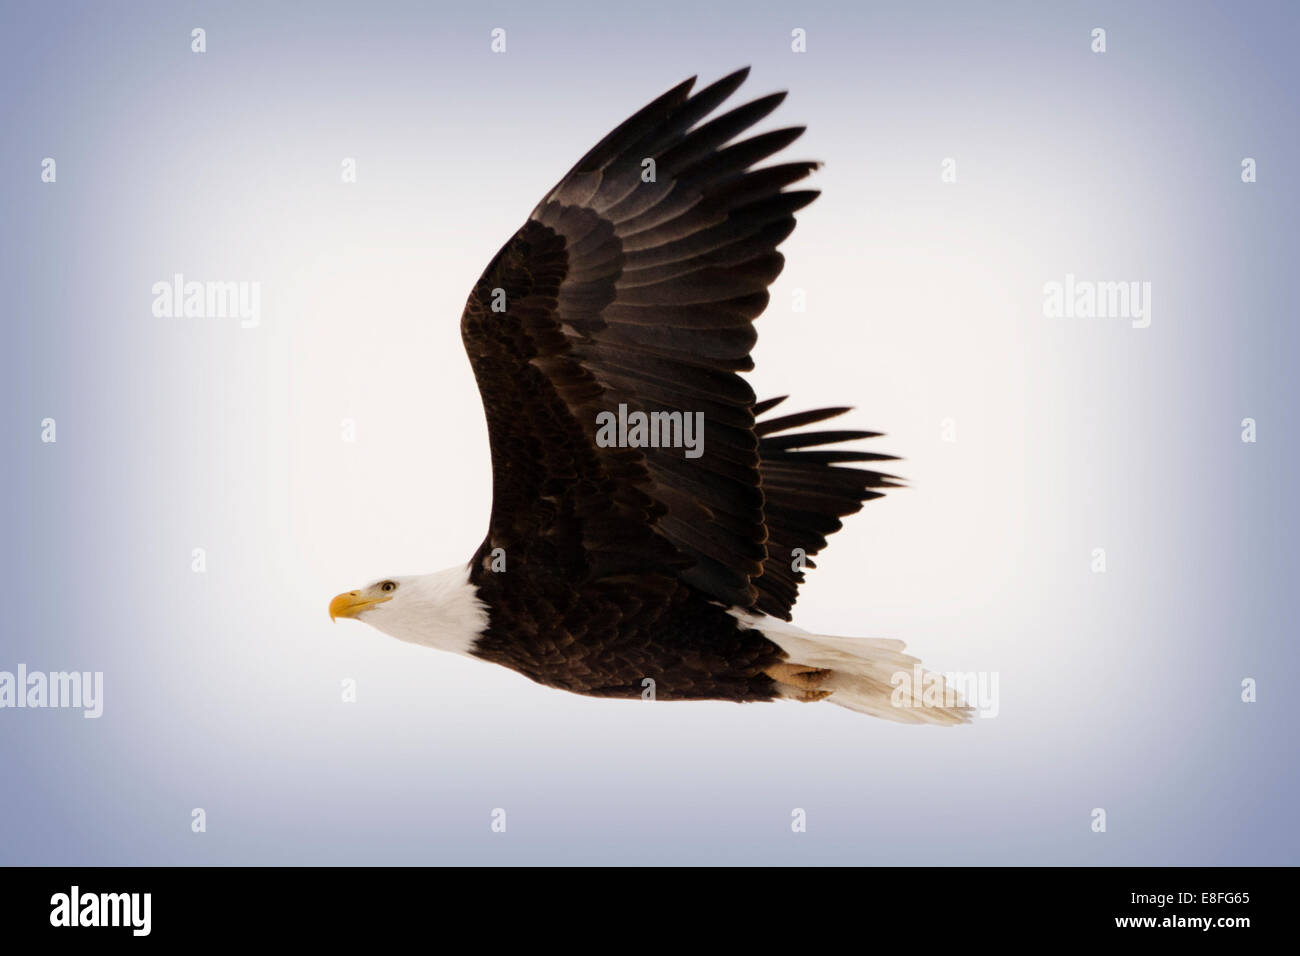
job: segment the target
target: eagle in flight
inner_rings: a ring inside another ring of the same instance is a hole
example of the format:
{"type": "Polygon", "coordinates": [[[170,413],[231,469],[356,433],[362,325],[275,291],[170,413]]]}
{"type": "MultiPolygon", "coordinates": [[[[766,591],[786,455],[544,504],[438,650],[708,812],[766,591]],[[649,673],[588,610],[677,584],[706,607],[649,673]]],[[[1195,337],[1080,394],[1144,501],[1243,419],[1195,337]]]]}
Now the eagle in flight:
{"type": "Polygon", "coordinates": [[[737,139],[785,99],[779,92],[714,115],[749,74],[744,68],[692,94],[694,77],[669,90],[610,132],[559,181],[488,265],[469,296],[461,320],[461,334],[481,393],[490,442],[494,494],[487,536],[468,564],[428,575],[390,577],[333,598],[329,615],[358,619],[395,638],[504,665],[539,683],[583,695],[619,698],[826,701],[900,722],[950,724],[966,721],[970,711],[895,640],[828,637],[789,624],[803,572],[845,517],[898,483],[891,475],[849,463],[878,463],[894,456],[838,447],[845,441],[879,436],[869,431],[805,429],[849,410],[830,408],[773,416],[783,397],[759,402],[740,373],[751,369],[756,320],[785,261],[776,248],[794,231],[796,213],[819,193],[793,188],[820,164],[809,161],[757,165],[792,143],[804,128],[785,128],[737,139]],[[920,678],[934,694],[909,686],[920,678]]]}

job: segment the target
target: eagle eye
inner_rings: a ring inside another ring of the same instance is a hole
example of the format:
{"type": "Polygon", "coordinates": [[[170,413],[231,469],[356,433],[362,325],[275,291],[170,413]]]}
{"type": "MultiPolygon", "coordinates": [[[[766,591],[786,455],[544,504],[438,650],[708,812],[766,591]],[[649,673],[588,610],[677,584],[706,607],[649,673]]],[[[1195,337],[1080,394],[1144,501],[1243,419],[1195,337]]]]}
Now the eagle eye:
{"type": "Polygon", "coordinates": [[[396,583],[392,581],[384,581],[379,585],[380,591],[387,593],[394,591],[397,587],[396,583]]]}

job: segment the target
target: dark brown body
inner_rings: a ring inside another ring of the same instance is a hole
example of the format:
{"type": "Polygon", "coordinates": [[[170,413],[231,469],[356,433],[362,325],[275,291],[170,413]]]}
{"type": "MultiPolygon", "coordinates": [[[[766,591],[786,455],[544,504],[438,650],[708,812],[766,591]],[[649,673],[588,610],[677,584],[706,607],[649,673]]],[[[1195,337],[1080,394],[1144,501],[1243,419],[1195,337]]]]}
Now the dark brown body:
{"type": "Polygon", "coordinates": [[[630,698],[645,697],[650,686],[656,700],[721,699],[744,701],[773,699],[775,683],[763,670],[782,659],[782,651],[755,630],[743,628],[732,614],[678,582],[660,599],[639,602],[617,585],[594,584],[578,589],[566,582],[546,583],[545,572],[536,577],[515,563],[505,573],[481,570],[471,576],[491,610],[490,625],[476,647],[475,655],[517,671],[539,683],[590,696],[630,698]]]}

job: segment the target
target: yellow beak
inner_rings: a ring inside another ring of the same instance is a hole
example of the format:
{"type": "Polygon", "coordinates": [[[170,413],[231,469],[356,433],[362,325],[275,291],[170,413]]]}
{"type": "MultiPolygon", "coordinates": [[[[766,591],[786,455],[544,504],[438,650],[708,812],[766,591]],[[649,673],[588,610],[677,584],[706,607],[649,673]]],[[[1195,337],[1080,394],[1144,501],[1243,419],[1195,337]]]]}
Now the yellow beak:
{"type": "Polygon", "coordinates": [[[334,597],[329,604],[329,613],[332,620],[339,618],[355,618],[361,613],[372,606],[389,601],[389,597],[364,598],[360,591],[354,590],[349,592],[342,593],[334,597]]]}

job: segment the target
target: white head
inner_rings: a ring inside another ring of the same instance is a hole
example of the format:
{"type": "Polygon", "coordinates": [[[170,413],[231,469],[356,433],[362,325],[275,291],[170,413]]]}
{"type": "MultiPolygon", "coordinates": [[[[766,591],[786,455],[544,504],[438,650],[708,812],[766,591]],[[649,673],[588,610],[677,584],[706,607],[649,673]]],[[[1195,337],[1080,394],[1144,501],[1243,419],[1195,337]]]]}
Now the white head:
{"type": "Polygon", "coordinates": [[[470,653],[477,638],[488,626],[488,612],[469,579],[468,566],[463,565],[426,575],[384,578],[361,589],[337,595],[329,604],[330,618],[354,618],[403,641],[463,654],[470,653]]]}

